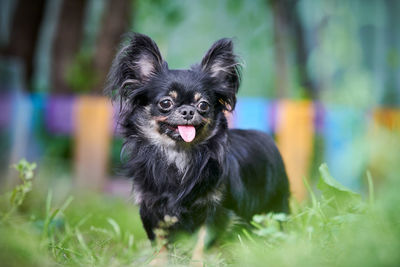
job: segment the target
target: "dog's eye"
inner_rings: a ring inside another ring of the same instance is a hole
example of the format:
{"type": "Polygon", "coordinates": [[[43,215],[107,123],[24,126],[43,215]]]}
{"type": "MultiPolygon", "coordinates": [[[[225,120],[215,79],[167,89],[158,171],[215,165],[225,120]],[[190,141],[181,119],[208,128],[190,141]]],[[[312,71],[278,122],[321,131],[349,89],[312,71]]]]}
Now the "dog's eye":
{"type": "Polygon", "coordinates": [[[162,109],[167,110],[169,109],[173,106],[173,102],[169,99],[165,99],[161,101],[160,100],[159,105],[162,109]]]}
{"type": "Polygon", "coordinates": [[[207,102],[203,101],[198,104],[198,109],[201,111],[205,112],[209,110],[209,104],[207,102]]]}

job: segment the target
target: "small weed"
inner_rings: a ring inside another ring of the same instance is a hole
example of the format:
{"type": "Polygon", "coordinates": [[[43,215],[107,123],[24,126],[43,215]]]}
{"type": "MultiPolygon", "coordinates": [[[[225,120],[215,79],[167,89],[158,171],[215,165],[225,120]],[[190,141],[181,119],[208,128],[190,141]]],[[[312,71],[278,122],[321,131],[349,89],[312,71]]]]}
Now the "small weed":
{"type": "Polygon", "coordinates": [[[19,163],[12,166],[18,173],[19,178],[21,183],[14,188],[11,192],[9,199],[9,206],[7,211],[3,213],[0,213],[0,224],[6,223],[8,219],[22,204],[25,199],[27,194],[32,190],[32,181],[34,177],[34,170],[37,168],[36,163],[30,163],[23,159],[19,163]]]}

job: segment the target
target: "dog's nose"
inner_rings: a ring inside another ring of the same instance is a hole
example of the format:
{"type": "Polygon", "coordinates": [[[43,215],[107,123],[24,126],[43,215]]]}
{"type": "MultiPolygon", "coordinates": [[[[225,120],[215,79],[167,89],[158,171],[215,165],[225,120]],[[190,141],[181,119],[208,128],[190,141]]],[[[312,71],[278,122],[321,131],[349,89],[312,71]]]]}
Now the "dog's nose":
{"type": "Polygon", "coordinates": [[[179,112],[183,117],[186,120],[191,120],[193,117],[195,113],[195,108],[191,106],[182,106],[179,111],[179,112]]]}

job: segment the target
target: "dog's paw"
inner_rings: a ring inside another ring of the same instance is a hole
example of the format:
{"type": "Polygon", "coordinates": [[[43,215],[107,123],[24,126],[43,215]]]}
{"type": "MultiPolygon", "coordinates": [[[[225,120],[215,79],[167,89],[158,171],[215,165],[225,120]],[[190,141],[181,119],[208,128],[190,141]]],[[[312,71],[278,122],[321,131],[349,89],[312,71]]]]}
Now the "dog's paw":
{"type": "Polygon", "coordinates": [[[201,267],[205,266],[203,260],[201,259],[197,259],[199,260],[192,259],[192,260],[189,266],[194,267],[201,267]]]}
{"type": "Polygon", "coordinates": [[[149,266],[157,267],[166,266],[167,266],[168,262],[168,253],[166,248],[164,247],[162,247],[155,255],[153,259],[149,262],[149,266]]]}

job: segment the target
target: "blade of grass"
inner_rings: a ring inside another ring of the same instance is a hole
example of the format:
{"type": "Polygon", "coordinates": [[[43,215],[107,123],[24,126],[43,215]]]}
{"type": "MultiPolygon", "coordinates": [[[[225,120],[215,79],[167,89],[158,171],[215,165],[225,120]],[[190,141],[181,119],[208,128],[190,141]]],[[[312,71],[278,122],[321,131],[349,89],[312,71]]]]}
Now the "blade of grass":
{"type": "Polygon", "coordinates": [[[372,177],[370,171],[367,171],[368,191],[369,189],[369,203],[370,205],[374,205],[375,200],[374,191],[374,186],[372,177]]]}
{"type": "Polygon", "coordinates": [[[255,243],[255,241],[251,236],[249,232],[245,229],[242,229],[242,231],[247,238],[252,242],[255,243]]]}
{"type": "Polygon", "coordinates": [[[66,200],[61,208],[58,208],[53,211],[50,217],[50,222],[52,221],[59,212],[61,212],[65,211],[65,210],[70,204],[73,200],[74,199],[73,196],[69,196],[67,200],[66,200]]]}
{"type": "Polygon", "coordinates": [[[128,248],[129,250],[132,249],[134,242],[134,236],[131,234],[129,234],[128,239],[128,248]]]}
{"type": "Polygon", "coordinates": [[[47,219],[50,213],[52,198],[52,191],[53,190],[49,189],[46,200],[46,213],[45,215],[47,219]]]}
{"type": "Polygon", "coordinates": [[[315,208],[317,205],[317,199],[314,192],[313,191],[306,178],[304,176],[303,178],[303,182],[307,190],[308,191],[311,198],[312,206],[315,208]]]}
{"type": "Polygon", "coordinates": [[[239,241],[242,246],[244,246],[243,240],[242,239],[239,233],[237,236],[239,241]]]}
{"type": "Polygon", "coordinates": [[[78,229],[75,229],[75,232],[78,242],[84,251],[89,255],[91,255],[91,252],[84,239],[82,234],[81,233],[78,229]]]}
{"type": "Polygon", "coordinates": [[[120,228],[118,224],[115,220],[111,218],[107,218],[108,223],[111,225],[118,239],[119,238],[121,237],[121,232],[120,228]]]}
{"type": "Polygon", "coordinates": [[[46,237],[48,237],[48,228],[50,223],[50,219],[51,215],[50,214],[52,198],[52,191],[51,188],[48,192],[46,200],[45,217],[43,229],[42,234],[42,240],[45,240],[46,237]]]}

